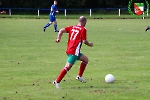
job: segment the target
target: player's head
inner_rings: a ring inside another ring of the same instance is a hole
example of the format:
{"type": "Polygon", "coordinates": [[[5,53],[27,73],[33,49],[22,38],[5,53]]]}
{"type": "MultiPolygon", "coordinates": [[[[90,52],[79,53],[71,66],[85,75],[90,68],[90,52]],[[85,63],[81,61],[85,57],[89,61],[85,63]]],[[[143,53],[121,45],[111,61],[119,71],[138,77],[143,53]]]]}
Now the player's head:
{"type": "Polygon", "coordinates": [[[84,27],[86,24],[87,20],[84,16],[80,16],[79,20],[79,24],[84,27]]]}
{"type": "Polygon", "coordinates": [[[54,5],[57,5],[57,0],[54,0],[54,5]]]}

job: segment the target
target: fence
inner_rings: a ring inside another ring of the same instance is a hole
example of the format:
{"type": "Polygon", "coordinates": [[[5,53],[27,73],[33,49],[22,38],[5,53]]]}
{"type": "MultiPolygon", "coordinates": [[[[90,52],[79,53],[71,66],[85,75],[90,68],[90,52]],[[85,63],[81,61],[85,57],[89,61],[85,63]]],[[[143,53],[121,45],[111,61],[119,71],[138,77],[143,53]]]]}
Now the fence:
{"type": "MultiPolygon", "coordinates": [[[[122,15],[120,14],[129,14],[128,9],[126,8],[98,8],[92,9],[88,8],[90,9],[58,9],[61,14],[65,14],[63,15],[66,16],[69,14],[72,14],[85,13],[89,15],[91,18],[92,14],[114,14],[120,16],[122,15]]],[[[5,10],[10,13],[7,13],[11,16],[16,13],[17,14],[23,13],[24,14],[34,14],[32,15],[37,14],[35,15],[40,16],[40,14],[45,14],[45,13],[47,14],[50,10],[51,9],[39,8],[0,8],[0,10],[5,10]]],[[[148,12],[146,14],[148,17],[148,12]]]]}

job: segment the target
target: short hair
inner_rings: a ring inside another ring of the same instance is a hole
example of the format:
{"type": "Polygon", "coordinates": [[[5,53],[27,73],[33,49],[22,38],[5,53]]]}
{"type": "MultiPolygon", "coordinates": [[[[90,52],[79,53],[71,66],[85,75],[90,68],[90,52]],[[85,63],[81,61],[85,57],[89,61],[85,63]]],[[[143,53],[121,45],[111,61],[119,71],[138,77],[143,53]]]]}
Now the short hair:
{"type": "Polygon", "coordinates": [[[79,21],[79,22],[83,22],[88,20],[84,17],[84,16],[80,16],[79,21]]]}

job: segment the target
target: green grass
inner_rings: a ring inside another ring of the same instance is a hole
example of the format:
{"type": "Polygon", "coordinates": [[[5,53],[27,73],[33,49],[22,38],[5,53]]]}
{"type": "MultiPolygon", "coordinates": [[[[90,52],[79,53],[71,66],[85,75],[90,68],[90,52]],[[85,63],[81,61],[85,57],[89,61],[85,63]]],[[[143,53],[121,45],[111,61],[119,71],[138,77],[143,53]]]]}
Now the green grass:
{"type": "MultiPolygon", "coordinates": [[[[121,14],[121,16],[119,16],[117,12],[117,14],[92,14],[91,18],[90,15],[91,14],[86,14],[84,12],[82,15],[87,17],[85,18],[94,19],[140,19],[144,16],[140,15],[142,16],[135,16],[137,15],[132,16],[131,14],[121,14]]],[[[48,19],[49,18],[48,14],[46,15],[42,14],[39,16],[35,15],[37,14],[33,15],[28,15],[26,14],[22,15],[24,14],[20,15],[15,14],[11,16],[10,16],[7,14],[2,14],[1,13],[0,18],[19,18],[20,20],[20,18],[35,19],[48,19]]],[[[76,19],[82,14],[67,14],[67,16],[64,15],[64,14],[61,14],[57,15],[57,18],[60,19],[76,19]]],[[[146,16],[145,14],[145,18],[148,19],[150,19],[150,16],[146,16]]]]}
{"type": "MultiPolygon", "coordinates": [[[[54,41],[57,35],[58,34],[53,32],[53,26],[47,28],[46,33],[43,32],[42,28],[48,21],[48,19],[0,19],[0,99],[5,100],[71,100],[149,100],[150,94],[150,84],[150,72],[149,68],[150,64],[150,32],[145,32],[146,25],[149,25],[149,19],[141,20],[143,19],[89,19],[86,27],[88,31],[88,40],[94,42],[94,47],[91,48],[83,45],[82,52],[89,57],[89,63],[84,74],[84,77],[87,81],[87,83],[81,83],[75,80],[78,70],[80,62],[77,62],[73,67],[67,74],[60,84],[61,89],[56,89],[52,82],[56,78],[60,71],[64,66],[66,62],[67,57],[65,53],[67,37],[67,33],[63,35],[62,40],[59,44],[55,43],[54,41]],[[106,84],[104,80],[105,75],[110,73],[115,76],[115,82],[112,84],[106,84]]],[[[75,19],[58,19],[58,29],[69,25],[75,25],[78,21],[75,19]]]]}

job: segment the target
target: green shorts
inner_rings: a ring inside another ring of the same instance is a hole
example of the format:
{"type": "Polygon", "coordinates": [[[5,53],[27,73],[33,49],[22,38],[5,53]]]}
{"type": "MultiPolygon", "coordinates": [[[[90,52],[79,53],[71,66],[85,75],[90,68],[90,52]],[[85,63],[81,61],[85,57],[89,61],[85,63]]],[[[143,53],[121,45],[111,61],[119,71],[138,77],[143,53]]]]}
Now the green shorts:
{"type": "Polygon", "coordinates": [[[74,64],[78,59],[79,61],[80,57],[84,54],[80,53],[79,56],[67,54],[68,56],[67,62],[72,63],[70,64],[74,64]]]}

